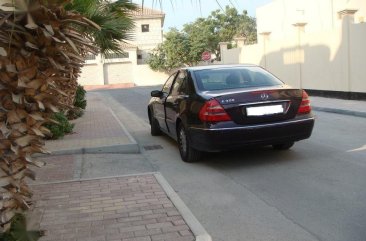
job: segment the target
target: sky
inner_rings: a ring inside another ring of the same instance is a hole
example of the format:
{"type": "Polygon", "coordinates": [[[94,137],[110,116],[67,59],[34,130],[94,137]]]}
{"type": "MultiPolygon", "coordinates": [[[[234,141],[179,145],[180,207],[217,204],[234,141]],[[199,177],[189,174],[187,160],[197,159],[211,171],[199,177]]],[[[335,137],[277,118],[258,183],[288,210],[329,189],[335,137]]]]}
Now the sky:
{"type": "MultiPolygon", "coordinates": [[[[164,31],[168,31],[170,27],[175,27],[181,30],[183,25],[194,21],[200,17],[207,17],[213,10],[220,9],[220,5],[224,9],[226,5],[233,6],[241,13],[244,9],[248,11],[248,15],[255,17],[256,8],[264,5],[274,0],[205,0],[200,0],[200,4],[198,0],[144,0],[144,6],[151,8],[162,10],[166,14],[165,18],[164,27],[164,31]]],[[[142,0],[133,0],[134,3],[141,4],[142,0]]]]}

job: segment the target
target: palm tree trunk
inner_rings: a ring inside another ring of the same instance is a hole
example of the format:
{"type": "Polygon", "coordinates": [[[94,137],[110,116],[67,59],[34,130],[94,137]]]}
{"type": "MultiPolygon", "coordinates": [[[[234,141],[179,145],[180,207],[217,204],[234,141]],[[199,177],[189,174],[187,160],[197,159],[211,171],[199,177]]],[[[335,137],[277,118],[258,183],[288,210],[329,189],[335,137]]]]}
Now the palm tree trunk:
{"type": "Polygon", "coordinates": [[[32,194],[25,181],[26,177],[34,178],[34,173],[29,169],[29,165],[42,166],[41,162],[31,157],[36,153],[45,153],[44,146],[44,137],[50,132],[42,125],[50,120],[50,115],[71,102],[76,86],[76,81],[84,62],[83,56],[90,52],[95,53],[97,49],[91,44],[91,39],[81,32],[77,31],[78,27],[93,26],[90,22],[78,14],[65,11],[61,4],[50,4],[46,1],[23,1],[19,0],[12,4],[3,5],[0,10],[0,188],[0,232],[9,228],[9,222],[16,212],[28,208],[31,203],[30,198],[32,194]],[[59,96],[63,96],[63,101],[59,101],[59,96]]]}

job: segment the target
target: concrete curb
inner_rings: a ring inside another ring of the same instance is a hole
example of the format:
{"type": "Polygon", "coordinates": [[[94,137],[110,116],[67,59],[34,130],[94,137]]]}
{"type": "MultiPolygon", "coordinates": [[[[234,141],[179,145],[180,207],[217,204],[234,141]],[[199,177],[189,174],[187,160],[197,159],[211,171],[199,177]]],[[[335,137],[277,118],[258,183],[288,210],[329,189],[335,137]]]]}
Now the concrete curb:
{"type": "Polygon", "coordinates": [[[183,218],[191,229],[196,238],[195,240],[198,241],[212,241],[211,237],[204,228],[195,217],[189,209],[180,198],[174,190],[160,173],[155,173],[154,175],[157,180],[164,190],[183,218]]]}
{"type": "Polygon", "coordinates": [[[153,175],[157,173],[155,172],[146,172],[144,173],[129,174],[123,175],[112,176],[102,177],[84,178],[73,179],[65,180],[50,182],[42,182],[31,184],[28,185],[31,186],[44,185],[53,184],[58,184],[74,182],[88,181],[95,180],[112,179],[112,178],[129,177],[146,175],[153,175]]]}
{"type": "Polygon", "coordinates": [[[157,172],[148,172],[146,173],[130,174],[126,175],[114,176],[93,178],[79,179],[51,182],[39,183],[30,184],[29,186],[33,186],[53,184],[60,184],[65,183],[87,181],[94,180],[109,179],[123,177],[129,177],[147,175],[154,175],[157,181],[160,185],[179,212],[193,233],[195,237],[195,241],[212,241],[211,237],[189,209],[180,198],[164,177],[163,177],[161,173],[157,172]]]}
{"type": "MultiPolygon", "coordinates": [[[[136,144],[122,144],[120,145],[114,145],[104,146],[85,148],[65,149],[58,150],[54,151],[51,152],[51,155],[55,156],[59,155],[63,155],[84,154],[92,154],[109,153],[130,154],[138,154],[140,153],[140,149],[138,145],[136,144]]],[[[39,155],[34,155],[37,156],[43,156],[48,154],[41,154],[39,155]]]]}
{"type": "Polygon", "coordinates": [[[312,109],[316,111],[320,111],[324,112],[340,114],[345,115],[360,117],[366,118],[366,112],[355,111],[340,109],[333,108],[323,107],[312,106],[312,109]]]}

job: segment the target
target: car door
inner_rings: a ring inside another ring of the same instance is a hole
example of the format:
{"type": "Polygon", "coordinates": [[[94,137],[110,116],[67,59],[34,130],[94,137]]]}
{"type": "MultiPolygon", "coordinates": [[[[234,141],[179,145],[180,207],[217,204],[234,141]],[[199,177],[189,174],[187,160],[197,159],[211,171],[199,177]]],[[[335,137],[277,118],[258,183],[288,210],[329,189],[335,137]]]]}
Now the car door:
{"type": "Polygon", "coordinates": [[[170,76],[167,80],[162,89],[162,93],[161,97],[156,97],[156,99],[154,102],[153,106],[154,116],[157,120],[159,123],[159,125],[162,130],[167,132],[168,131],[165,120],[165,102],[167,97],[170,92],[173,82],[177,74],[177,72],[176,72],[170,76]]]}
{"type": "Polygon", "coordinates": [[[184,110],[185,112],[188,96],[188,90],[187,75],[185,70],[180,70],[173,84],[170,94],[167,96],[165,105],[166,111],[166,121],[168,128],[169,133],[174,137],[176,137],[176,121],[177,117],[181,115],[184,110]]]}

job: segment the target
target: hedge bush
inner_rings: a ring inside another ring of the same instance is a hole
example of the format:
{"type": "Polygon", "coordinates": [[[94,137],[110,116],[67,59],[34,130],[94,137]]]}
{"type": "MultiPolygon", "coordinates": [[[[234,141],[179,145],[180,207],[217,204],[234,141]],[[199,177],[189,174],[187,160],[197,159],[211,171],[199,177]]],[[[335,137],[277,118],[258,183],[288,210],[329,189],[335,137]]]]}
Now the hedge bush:
{"type": "Polygon", "coordinates": [[[45,127],[49,129],[51,131],[52,135],[50,138],[51,139],[58,139],[64,137],[65,134],[71,133],[74,127],[74,124],[70,123],[64,113],[60,112],[53,114],[52,119],[59,123],[58,124],[54,123],[49,123],[45,124],[45,127]]]}
{"type": "Polygon", "coordinates": [[[44,236],[44,232],[35,230],[33,231],[28,231],[27,228],[27,224],[25,215],[21,213],[17,213],[12,219],[11,222],[11,226],[9,230],[8,230],[4,233],[0,233],[0,240],[3,241],[36,241],[40,239],[40,237],[44,236]]]}
{"type": "Polygon", "coordinates": [[[77,107],[81,108],[81,109],[85,110],[85,109],[87,105],[86,96],[86,92],[82,85],[78,85],[75,98],[74,106],[77,107]]]}
{"type": "Polygon", "coordinates": [[[84,112],[84,110],[78,107],[75,107],[67,111],[67,117],[69,120],[73,120],[78,118],[82,116],[83,116],[84,112]]]}

